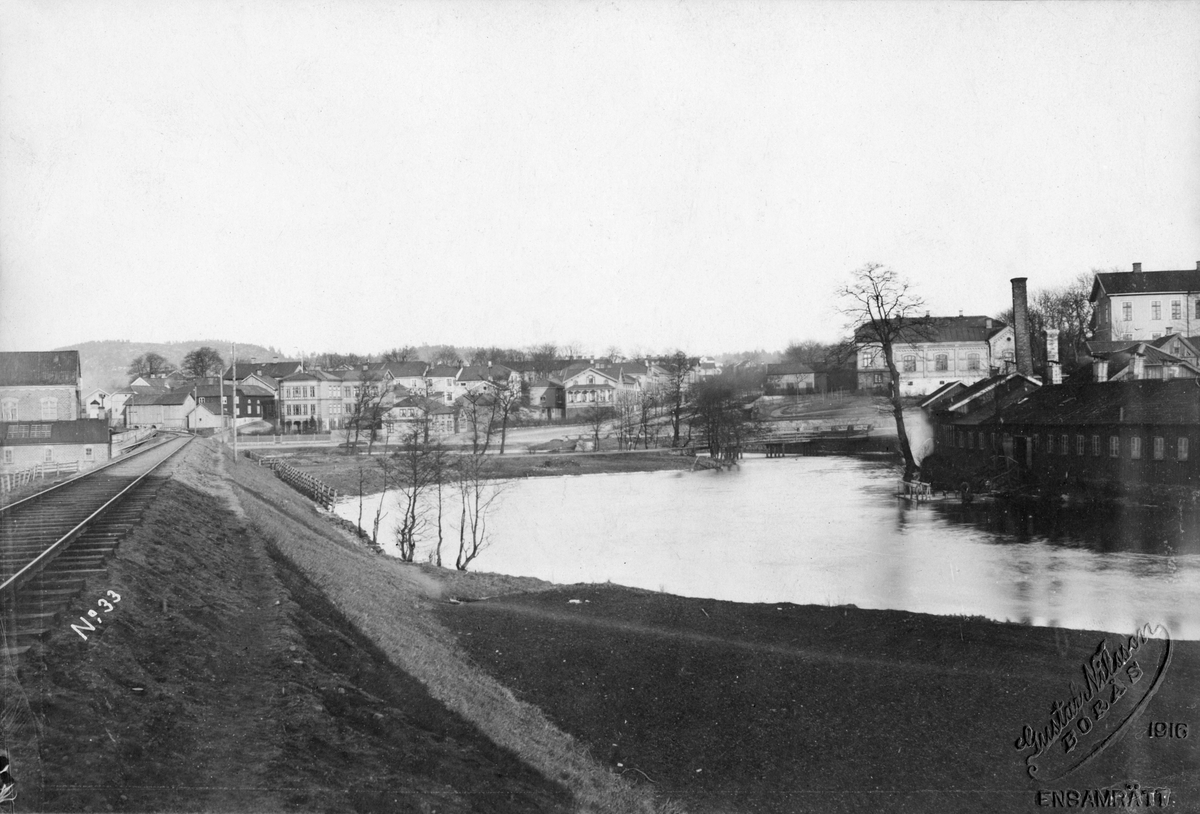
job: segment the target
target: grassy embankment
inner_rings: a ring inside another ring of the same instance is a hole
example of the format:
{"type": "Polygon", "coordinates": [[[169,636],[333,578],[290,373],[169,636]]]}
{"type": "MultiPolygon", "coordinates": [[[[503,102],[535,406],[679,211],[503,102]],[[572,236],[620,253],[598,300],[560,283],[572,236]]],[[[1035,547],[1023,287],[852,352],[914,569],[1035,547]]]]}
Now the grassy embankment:
{"type": "Polygon", "coordinates": [[[423,569],[369,555],[268,472],[246,462],[236,467],[208,441],[192,443],[138,529],[125,539],[106,573],[93,577],[69,614],[82,614],[110,589],[122,596],[102,630],[83,640],[61,618],[43,654],[27,658],[22,666],[25,704],[8,694],[9,745],[23,805],[39,810],[215,811],[650,811],[656,808],[647,791],[630,787],[594,762],[581,747],[465,658],[449,633],[433,618],[431,608],[446,589],[464,594],[543,587],[536,580],[435,580],[423,569]]]}
{"type": "MultiPolygon", "coordinates": [[[[494,478],[509,478],[690,469],[694,465],[691,458],[664,451],[613,453],[544,454],[518,453],[488,456],[494,478]]],[[[382,492],[383,477],[375,455],[351,455],[341,448],[300,450],[287,456],[288,462],[302,469],[343,494],[357,494],[359,489],[359,473],[361,467],[364,493],[382,492]]]]}

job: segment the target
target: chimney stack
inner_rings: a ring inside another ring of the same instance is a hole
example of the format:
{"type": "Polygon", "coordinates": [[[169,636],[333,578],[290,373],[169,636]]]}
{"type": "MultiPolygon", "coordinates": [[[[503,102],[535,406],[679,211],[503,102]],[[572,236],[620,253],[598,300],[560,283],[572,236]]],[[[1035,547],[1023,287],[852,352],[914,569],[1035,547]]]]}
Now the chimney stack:
{"type": "Polygon", "coordinates": [[[1108,382],[1108,359],[1104,357],[1093,357],[1093,380],[1096,382],[1108,382]]]}
{"type": "Polygon", "coordinates": [[[1144,369],[1145,359],[1144,348],[1140,347],[1132,356],[1132,378],[1136,380],[1141,380],[1145,378],[1145,373],[1144,369]]]}
{"type": "Polygon", "coordinates": [[[1135,273],[1140,273],[1142,270],[1142,263],[1138,262],[1133,263],[1133,267],[1132,271],[1135,273]]]}
{"type": "Polygon", "coordinates": [[[1027,297],[1027,277],[1011,278],[1014,318],[1015,347],[1017,372],[1027,376],[1032,376],[1032,352],[1029,331],[1029,321],[1027,297]]]}
{"type": "Polygon", "coordinates": [[[1062,383],[1062,372],[1059,360],[1059,329],[1045,329],[1047,369],[1047,378],[1050,384],[1057,385],[1062,383]]]}

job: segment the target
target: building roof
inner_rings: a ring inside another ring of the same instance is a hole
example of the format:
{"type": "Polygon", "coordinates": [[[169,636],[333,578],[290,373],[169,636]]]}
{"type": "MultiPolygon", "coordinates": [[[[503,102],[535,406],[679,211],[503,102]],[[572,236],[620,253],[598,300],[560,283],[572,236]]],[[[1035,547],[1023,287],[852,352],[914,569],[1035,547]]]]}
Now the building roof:
{"type": "Polygon", "coordinates": [[[61,350],[57,351],[0,352],[0,386],[78,386],[81,377],[79,354],[77,350],[61,350]]]}
{"type": "Polygon", "coordinates": [[[928,410],[932,410],[943,406],[948,400],[967,388],[967,386],[960,381],[955,380],[941,386],[931,393],[918,403],[918,407],[928,410]]]}
{"type": "Polygon", "coordinates": [[[227,368],[223,374],[223,378],[240,380],[247,376],[262,371],[263,374],[277,380],[302,370],[304,364],[298,360],[283,360],[268,362],[248,362],[242,361],[227,368]]]}
{"type": "Polygon", "coordinates": [[[127,406],[137,406],[160,405],[167,406],[182,405],[192,396],[190,390],[181,390],[163,393],[139,394],[135,395],[127,402],[127,406]]]}
{"type": "Polygon", "coordinates": [[[1096,302],[1101,294],[1112,296],[1116,295],[1191,292],[1200,292],[1200,268],[1179,270],[1096,273],[1089,301],[1096,302]]]}
{"type": "Polygon", "coordinates": [[[1041,386],[1040,382],[1023,374],[1014,372],[997,374],[975,382],[942,403],[941,409],[950,410],[956,410],[989,393],[994,393],[992,400],[1001,400],[1019,387],[1030,385],[1036,388],[1041,386]]]}
{"type": "Polygon", "coordinates": [[[1034,424],[1060,426],[1088,424],[1097,425],[1133,425],[1148,424],[1163,425],[1200,424],[1200,386],[1195,379],[1143,380],[1099,383],[1085,382],[1069,382],[1062,385],[1042,387],[1023,400],[1003,411],[1000,420],[1006,424],[1034,424]]]}
{"type": "Polygon", "coordinates": [[[317,369],[300,371],[283,377],[282,381],[342,381],[342,376],[331,372],[317,369]]]}
{"type": "Polygon", "coordinates": [[[456,378],[461,367],[448,365],[436,365],[429,368],[424,375],[428,378],[456,378]]]}
{"type": "Polygon", "coordinates": [[[429,366],[424,361],[414,360],[416,361],[396,362],[380,362],[372,363],[369,367],[373,370],[381,371],[386,370],[395,378],[402,378],[423,377],[429,366]]]}
{"type": "Polygon", "coordinates": [[[767,364],[766,376],[779,375],[798,375],[811,374],[814,372],[812,368],[806,364],[801,362],[785,362],[781,363],[767,364]]]}
{"type": "MultiPolygon", "coordinates": [[[[986,342],[1006,328],[1006,323],[983,315],[951,317],[929,317],[906,320],[904,324],[898,341],[911,344],[957,342],[986,342]]],[[[876,341],[876,335],[870,324],[860,325],[855,332],[855,340],[860,343],[876,341]]]]}
{"type": "Polygon", "coordinates": [[[73,421],[35,422],[14,422],[0,423],[0,445],[14,446],[19,445],[74,444],[109,444],[110,436],[107,419],[81,419],[73,421]],[[51,430],[48,438],[43,435],[46,426],[51,430]],[[42,430],[35,435],[31,430],[34,426],[42,430]]]}

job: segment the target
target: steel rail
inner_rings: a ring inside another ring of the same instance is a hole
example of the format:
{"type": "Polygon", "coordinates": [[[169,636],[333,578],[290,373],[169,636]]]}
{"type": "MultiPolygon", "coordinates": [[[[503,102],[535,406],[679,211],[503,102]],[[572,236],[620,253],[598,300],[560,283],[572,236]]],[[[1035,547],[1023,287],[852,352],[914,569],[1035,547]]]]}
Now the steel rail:
{"type": "MultiPolygon", "coordinates": [[[[175,450],[137,477],[90,515],[53,543],[26,565],[0,585],[0,596],[7,594],[15,594],[17,590],[34,577],[66,546],[83,533],[87,526],[101,517],[121,499],[164,463],[175,455],[191,441],[190,437],[175,450]]],[[[157,444],[152,449],[158,449],[163,444],[157,444]]],[[[123,456],[122,461],[129,459],[123,456]]]]}
{"type": "Polygon", "coordinates": [[[51,486],[41,491],[6,505],[0,507],[0,515],[37,500],[61,488],[82,480],[108,468],[128,461],[135,457],[151,450],[156,449],[180,436],[174,436],[158,443],[147,445],[135,451],[123,455],[99,466],[83,471],[72,477],[51,486]]]}

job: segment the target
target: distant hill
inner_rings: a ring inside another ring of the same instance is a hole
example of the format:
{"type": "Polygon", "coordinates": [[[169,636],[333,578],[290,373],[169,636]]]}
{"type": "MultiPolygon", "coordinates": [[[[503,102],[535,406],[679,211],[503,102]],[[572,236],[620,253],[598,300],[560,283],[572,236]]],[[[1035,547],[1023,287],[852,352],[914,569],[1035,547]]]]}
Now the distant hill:
{"type": "MultiPolygon", "coordinates": [[[[157,353],[178,367],[186,355],[192,351],[204,346],[215,348],[227,364],[229,360],[230,341],[224,340],[200,340],[164,343],[138,342],[123,340],[85,342],[62,347],[54,350],[79,350],[82,371],[83,389],[85,394],[95,387],[112,391],[129,383],[127,369],[134,358],[146,353],[157,353]]],[[[237,352],[240,359],[254,359],[259,362],[286,358],[278,349],[249,344],[237,343],[237,352]]]]}

